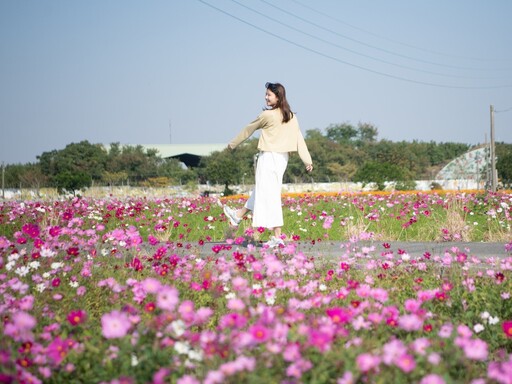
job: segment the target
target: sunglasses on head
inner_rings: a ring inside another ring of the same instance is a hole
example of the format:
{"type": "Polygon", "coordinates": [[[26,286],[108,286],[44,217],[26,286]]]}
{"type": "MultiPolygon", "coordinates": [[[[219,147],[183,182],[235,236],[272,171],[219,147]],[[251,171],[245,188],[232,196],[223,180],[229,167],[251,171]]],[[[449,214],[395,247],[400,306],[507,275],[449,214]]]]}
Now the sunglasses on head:
{"type": "Polygon", "coordinates": [[[275,83],[272,83],[268,82],[265,84],[265,88],[268,89],[269,89],[274,92],[276,90],[277,86],[275,83]]]}

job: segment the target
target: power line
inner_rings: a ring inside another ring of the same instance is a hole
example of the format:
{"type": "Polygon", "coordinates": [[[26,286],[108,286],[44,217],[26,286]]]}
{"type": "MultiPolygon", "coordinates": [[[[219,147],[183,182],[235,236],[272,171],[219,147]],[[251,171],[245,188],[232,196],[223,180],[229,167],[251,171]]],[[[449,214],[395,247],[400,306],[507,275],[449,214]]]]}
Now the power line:
{"type": "MultiPolygon", "coordinates": [[[[419,62],[426,64],[448,68],[462,70],[476,70],[480,71],[486,69],[476,68],[471,68],[456,66],[424,60],[416,58],[381,48],[364,42],[342,34],[333,30],[313,22],[307,19],[297,15],[289,11],[275,5],[265,0],[260,0],[260,1],[281,11],[308,24],[312,25],[320,29],[328,32],[361,45],[395,56],[419,62]]],[[[230,0],[239,4],[236,0],[230,0]]],[[[429,73],[438,74],[431,72],[426,72],[429,73]]]]}
{"type": "MultiPolygon", "coordinates": [[[[335,47],[372,60],[401,68],[424,73],[439,76],[463,79],[476,79],[472,76],[458,76],[425,70],[395,63],[364,54],[337,44],[301,30],[265,14],[235,0],[230,0],[238,5],[277,23],[280,25],[293,30],[307,36],[335,47]]],[[[308,23],[337,35],[370,47],[378,49],[388,53],[394,54],[394,53],[369,45],[339,34],[309,21],[284,10],[264,0],[259,0],[288,14],[308,23]]],[[[455,68],[460,70],[465,68],[454,67],[445,65],[445,67],[455,68]]],[[[407,56],[396,54],[395,55],[405,58],[411,58],[407,56]]],[[[417,60],[423,63],[434,64],[427,61],[417,60]]],[[[440,63],[435,65],[441,65],[440,63]]]]}
{"type": "Polygon", "coordinates": [[[269,31],[228,12],[209,3],[203,0],[196,0],[201,3],[215,10],[239,21],[256,29],[264,33],[295,46],[310,52],[337,62],[372,73],[386,77],[406,82],[442,88],[461,89],[487,89],[510,88],[512,85],[484,86],[456,86],[420,81],[398,76],[378,71],[345,61],[335,57],[306,46],[283,37],[269,31]]]}
{"type": "Polygon", "coordinates": [[[512,111],[512,107],[509,108],[504,110],[494,110],[495,113],[502,113],[512,111]]]}
{"type": "MultiPolygon", "coordinates": [[[[289,0],[315,13],[319,14],[336,22],[347,26],[356,30],[358,30],[383,40],[411,48],[421,51],[438,55],[448,57],[460,59],[480,61],[498,61],[493,59],[487,59],[480,57],[468,57],[450,54],[427,49],[403,42],[385,37],[380,35],[356,26],[335,17],[327,13],[322,12],[301,2],[297,0],[289,0]]],[[[509,70],[507,69],[501,69],[504,70],[509,70]]]]}

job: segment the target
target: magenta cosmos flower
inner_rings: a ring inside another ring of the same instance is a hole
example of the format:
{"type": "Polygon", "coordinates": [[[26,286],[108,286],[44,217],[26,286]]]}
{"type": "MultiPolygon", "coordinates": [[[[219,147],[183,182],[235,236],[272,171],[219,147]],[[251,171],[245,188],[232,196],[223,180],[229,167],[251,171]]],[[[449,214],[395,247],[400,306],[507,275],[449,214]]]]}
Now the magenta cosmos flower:
{"type": "Polygon", "coordinates": [[[73,310],[75,311],[70,311],[70,312],[67,317],[68,322],[72,325],[75,326],[84,323],[86,319],[86,312],[82,310],[73,310]]]}
{"type": "Polygon", "coordinates": [[[127,333],[131,325],[130,321],[127,314],[117,311],[113,311],[110,313],[104,314],[101,319],[102,327],[102,333],[104,337],[108,339],[115,338],[120,338],[124,337],[127,333]]]}
{"type": "Polygon", "coordinates": [[[503,331],[508,338],[512,338],[512,320],[507,320],[509,321],[505,321],[502,323],[502,327],[503,331]]]}

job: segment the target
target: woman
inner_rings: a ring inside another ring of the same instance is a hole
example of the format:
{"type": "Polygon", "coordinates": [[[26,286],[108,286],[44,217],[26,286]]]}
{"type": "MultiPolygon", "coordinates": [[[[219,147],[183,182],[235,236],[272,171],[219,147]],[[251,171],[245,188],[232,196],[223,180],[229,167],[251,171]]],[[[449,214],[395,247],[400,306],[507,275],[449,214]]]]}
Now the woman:
{"type": "Polygon", "coordinates": [[[281,202],[281,192],[283,176],[287,166],[289,152],[297,152],[305,165],[307,171],[311,172],[313,168],[311,157],[300,129],[296,116],[291,110],[287,100],[284,86],[278,83],[265,83],[266,90],[265,99],[267,108],[252,122],[248,125],[228,144],[228,148],[232,150],[249,138],[257,129],[261,130],[258,146],[259,154],[256,167],[255,186],[244,207],[236,210],[224,205],[224,212],[233,226],[237,226],[248,211],[253,211],[252,227],[263,227],[273,230],[274,234],[266,244],[270,247],[284,245],[281,229],[283,225],[283,218],[281,202]]]}

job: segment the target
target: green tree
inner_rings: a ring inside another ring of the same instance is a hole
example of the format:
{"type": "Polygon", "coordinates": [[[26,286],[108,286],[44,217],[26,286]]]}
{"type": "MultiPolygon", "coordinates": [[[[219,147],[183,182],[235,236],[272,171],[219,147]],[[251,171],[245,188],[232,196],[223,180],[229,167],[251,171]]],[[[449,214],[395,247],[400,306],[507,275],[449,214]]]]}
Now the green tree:
{"type": "MultiPolygon", "coordinates": [[[[63,150],[46,152],[38,157],[41,172],[45,175],[60,189],[64,180],[82,180],[86,175],[88,180],[86,185],[90,185],[92,180],[101,180],[107,160],[107,153],[101,145],[95,144],[91,144],[86,140],[81,142],[68,144],[63,150]]],[[[71,186],[74,182],[69,182],[71,186]]]]}
{"type": "Polygon", "coordinates": [[[374,182],[377,186],[378,190],[384,190],[385,186],[385,182],[391,182],[393,181],[401,183],[412,180],[405,170],[397,165],[385,162],[380,162],[372,161],[366,163],[360,168],[357,171],[354,176],[354,181],[361,182],[366,185],[374,182]]]}
{"type": "Polygon", "coordinates": [[[511,188],[512,184],[512,144],[496,143],[495,150],[496,148],[496,155],[497,159],[496,164],[497,173],[503,184],[507,188],[511,188]]]}
{"type": "Polygon", "coordinates": [[[358,139],[360,142],[360,144],[365,144],[377,142],[378,130],[373,124],[367,123],[359,123],[358,126],[358,139]]]}
{"type": "Polygon", "coordinates": [[[352,142],[357,138],[358,134],[358,130],[352,125],[348,123],[343,123],[339,124],[333,124],[329,125],[326,129],[326,135],[328,139],[333,141],[339,144],[345,143],[346,144],[352,142]]]}
{"type": "Polygon", "coordinates": [[[58,173],[55,177],[55,181],[58,193],[60,194],[71,193],[76,196],[77,191],[86,189],[91,183],[91,179],[89,175],[83,172],[72,172],[67,170],[58,173]]]}
{"type": "Polygon", "coordinates": [[[199,167],[199,176],[202,182],[208,182],[214,184],[225,185],[224,195],[232,194],[232,190],[230,190],[229,185],[247,183],[250,179],[254,180],[254,157],[257,152],[257,141],[252,139],[233,150],[226,149],[222,151],[216,151],[209,156],[201,159],[199,167]]]}

